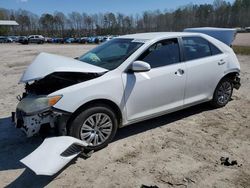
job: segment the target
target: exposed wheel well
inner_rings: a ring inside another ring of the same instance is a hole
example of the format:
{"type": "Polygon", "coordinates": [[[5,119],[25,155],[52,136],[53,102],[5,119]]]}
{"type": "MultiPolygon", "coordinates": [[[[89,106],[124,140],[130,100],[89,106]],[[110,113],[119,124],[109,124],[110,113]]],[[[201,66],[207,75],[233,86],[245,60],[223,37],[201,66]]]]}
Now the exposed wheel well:
{"type": "Polygon", "coordinates": [[[232,80],[233,84],[235,79],[239,74],[238,72],[231,72],[227,74],[222,77],[217,84],[214,90],[214,93],[218,85],[221,81],[222,80],[226,78],[230,78],[228,79],[232,80]]]}
{"type": "Polygon", "coordinates": [[[86,103],[81,106],[72,114],[67,123],[67,132],[68,130],[68,129],[72,120],[80,113],[85,109],[94,105],[99,104],[106,105],[112,109],[116,115],[116,116],[118,120],[118,125],[120,126],[122,122],[122,114],[120,109],[113,101],[105,99],[96,99],[98,100],[93,100],[86,103]]]}
{"type": "Polygon", "coordinates": [[[224,76],[221,80],[224,78],[228,78],[232,80],[232,82],[239,73],[237,72],[232,72],[230,73],[229,73],[225,75],[224,76]]]}

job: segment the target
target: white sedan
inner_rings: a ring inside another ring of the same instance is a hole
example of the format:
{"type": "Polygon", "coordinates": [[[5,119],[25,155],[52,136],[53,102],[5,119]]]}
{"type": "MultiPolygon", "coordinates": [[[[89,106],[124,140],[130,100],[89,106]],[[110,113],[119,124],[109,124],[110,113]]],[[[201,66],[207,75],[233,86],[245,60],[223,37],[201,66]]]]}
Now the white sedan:
{"type": "Polygon", "coordinates": [[[121,36],[104,43],[76,59],[45,53],[41,53],[25,71],[20,81],[26,84],[25,91],[19,98],[19,103],[13,117],[16,123],[16,127],[21,128],[29,136],[36,134],[45,126],[53,127],[61,135],[69,135],[85,141],[90,149],[97,150],[107,145],[114,137],[118,128],[141,121],[185,108],[208,101],[216,107],[223,107],[229,102],[234,88],[238,89],[240,85],[240,66],[236,56],[232,49],[220,41],[205,34],[197,33],[175,32],[171,33],[145,33],[121,36]]]}

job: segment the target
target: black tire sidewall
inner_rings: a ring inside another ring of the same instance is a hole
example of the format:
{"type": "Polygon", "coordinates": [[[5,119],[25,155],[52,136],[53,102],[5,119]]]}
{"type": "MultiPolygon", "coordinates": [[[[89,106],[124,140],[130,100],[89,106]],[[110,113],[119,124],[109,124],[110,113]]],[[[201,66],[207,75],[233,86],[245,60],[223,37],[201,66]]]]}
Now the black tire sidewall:
{"type": "Polygon", "coordinates": [[[212,105],[219,108],[219,107],[223,107],[230,101],[233,91],[233,86],[232,81],[228,78],[223,78],[219,83],[216,88],[213,96],[212,105]],[[229,82],[231,86],[231,93],[229,97],[229,99],[226,103],[222,104],[218,102],[218,91],[221,86],[224,82],[229,82]]]}
{"type": "Polygon", "coordinates": [[[79,113],[78,113],[69,126],[69,135],[79,139],[81,139],[80,135],[80,131],[83,124],[86,119],[90,116],[96,113],[103,113],[107,114],[110,118],[113,124],[112,131],[109,137],[105,142],[100,145],[96,146],[88,146],[87,149],[94,150],[99,150],[105,147],[111,142],[115,135],[117,131],[118,126],[118,122],[117,118],[115,114],[111,108],[105,105],[94,105],[96,106],[89,107],[85,110],[79,113]]]}

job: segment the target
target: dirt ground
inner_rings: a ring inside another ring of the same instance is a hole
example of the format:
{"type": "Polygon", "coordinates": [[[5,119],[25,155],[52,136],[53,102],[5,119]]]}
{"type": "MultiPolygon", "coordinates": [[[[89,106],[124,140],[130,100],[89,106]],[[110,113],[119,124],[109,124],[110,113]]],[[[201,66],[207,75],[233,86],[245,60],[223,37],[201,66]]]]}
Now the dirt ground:
{"type": "Polygon", "coordinates": [[[233,45],[244,46],[250,46],[250,33],[238,33],[236,36],[236,38],[233,43],[233,45]]]}
{"type": "Polygon", "coordinates": [[[241,76],[242,80],[242,86],[239,91],[235,91],[230,102],[225,108],[213,109],[206,104],[196,106],[174,113],[139,123],[120,129],[114,141],[107,147],[93,154],[91,158],[85,160],[79,157],[65,169],[53,177],[37,176],[18,161],[40,145],[44,138],[40,137],[27,138],[17,129],[11,125],[10,114],[15,108],[17,103],[16,96],[23,92],[23,85],[17,84],[24,70],[34,57],[40,52],[48,52],[73,57],[79,56],[92,47],[91,45],[34,45],[0,44],[0,51],[0,146],[0,187],[82,187],[109,188],[116,187],[131,188],[139,188],[141,184],[150,185],[156,185],[161,188],[170,187],[245,187],[250,187],[250,79],[250,56],[238,56],[242,70],[241,76]],[[220,164],[220,157],[228,157],[232,160],[237,160],[239,165],[231,166],[224,166],[220,164]]]}

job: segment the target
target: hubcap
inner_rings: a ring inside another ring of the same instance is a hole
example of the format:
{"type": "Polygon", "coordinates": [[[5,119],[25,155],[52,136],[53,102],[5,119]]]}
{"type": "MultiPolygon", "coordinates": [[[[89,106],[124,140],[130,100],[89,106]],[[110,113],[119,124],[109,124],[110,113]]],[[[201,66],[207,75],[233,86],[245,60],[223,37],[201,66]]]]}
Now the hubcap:
{"type": "Polygon", "coordinates": [[[88,117],[84,122],[82,126],[80,131],[80,135],[81,139],[85,141],[92,146],[97,146],[105,142],[109,137],[112,131],[113,125],[111,119],[107,114],[101,113],[97,113],[88,117]]]}
{"type": "Polygon", "coordinates": [[[220,104],[224,104],[228,102],[230,98],[232,91],[232,87],[230,83],[228,82],[223,82],[219,88],[218,91],[218,101],[220,104]]]}

